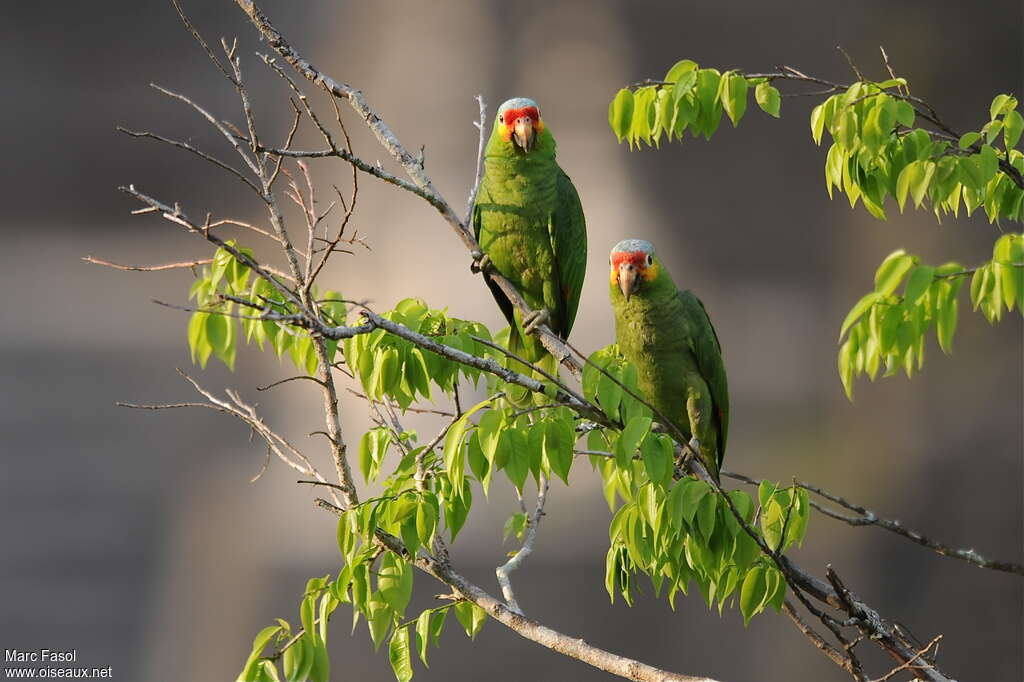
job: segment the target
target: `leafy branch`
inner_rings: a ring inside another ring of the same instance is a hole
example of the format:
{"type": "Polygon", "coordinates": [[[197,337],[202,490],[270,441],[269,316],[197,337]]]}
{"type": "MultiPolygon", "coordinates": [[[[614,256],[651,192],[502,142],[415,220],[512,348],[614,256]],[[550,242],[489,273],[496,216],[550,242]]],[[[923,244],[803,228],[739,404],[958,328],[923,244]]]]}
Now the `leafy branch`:
{"type": "MultiPolygon", "coordinates": [[[[929,202],[936,217],[959,216],[961,204],[969,215],[982,206],[990,221],[1024,221],[1024,155],[1018,148],[1024,128],[1017,97],[1000,93],[991,102],[986,123],[978,130],[961,134],[948,125],[927,101],[911,93],[907,80],[895,74],[884,48],[880,50],[890,78],[880,81],[868,80],[847,56],[858,79],[852,83],[839,83],[807,74],[787,65],[763,74],[701,67],[691,60],[678,61],[661,80],[646,80],[621,89],[609,105],[609,123],[620,142],[626,140],[631,147],[658,146],[662,138],[682,140],[685,133],[710,139],[726,114],[735,127],[745,114],[750,90],[760,108],[773,117],[780,116],[781,96],[774,83],[793,82],[824,86],[823,90],[787,94],[828,97],[812,109],[810,117],[811,138],[819,145],[826,130],[833,140],[824,163],[826,190],[846,193],[852,209],[860,201],[874,218],[886,219],[885,198],[892,196],[902,213],[909,199],[917,209],[929,202]]],[[[874,290],[863,296],[850,311],[841,327],[838,369],[847,396],[852,399],[852,382],[856,376],[892,376],[902,368],[908,377],[923,366],[925,333],[934,325],[940,349],[949,354],[958,318],[957,293],[971,274],[971,303],[993,323],[1024,300],[1024,235],[1009,233],[996,240],[991,262],[969,269],[955,262],[933,267],[898,249],[877,268],[874,290]],[[894,293],[909,272],[903,297],[894,293]]]]}
{"type": "MultiPolygon", "coordinates": [[[[338,516],[337,544],[343,560],[338,575],[310,579],[299,606],[300,628],[281,620],[258,633],[239,679],[264,680],[291,679],[327,680],[331,674],[327,646],[330,619],[340,604],[352,604],[353,626],[363,617],[375,647],[388,640],[388,655],[397,679],[411,679],[413,650],[426,666],[429,642],[436,644],[450,612],[473,638],[489,616],[528,639],[616,675],[639,680],[710,680],[666,671],[603,650],[524,617],[508,575],[532,551],[551,480],[568,481],[581,437],[601,475],[612,512],[606,582],[610,597],[632,602],[633,575],[644,574],[672,600],[696,582],[709,606],[737,604],[745,622],[770,606],[787,614],[810,641],[857,680],[868,680],[854,649],[860,642],[874,642],[898,662],[886,677],[907,669],[928,680],[947,680],[925,648],[849,590],[830,566],[823,581],[798,567],[785,552],[802,542],[813,505],[805,487],[760,482],[756,501],[744,491],[723,489],[702,467],[690,443],[653,422],[666,421],[636,393],[636,371],[611,347],[584,357],[541,326],[545,346],[581,381],[582,390],[506,351],[501,337],[477,322],[456,319],[413,298],[382,314],[333,290],[319,291],[316,278],[338,249],[355,206],[360,172],[417,195],[435,207],[478,262],[480,250],[467,224],[433,186],[420,157],[412,156],[357,90],[324,75],[298,54],[251,1],[236,0],[277,56],[262,58],[293,92],[294,119],[282,145],[273,146],[259,136],[235,43],[222,42],[223,57],[216,55],[174,1],[187,28],[239,95],[245,131],[223,122],[183,95],[160,90],[190,107],[221,132],[243,163],[238,169],[187,144],[150,133],[132,133],[178,148],[244,180],[266,207],[270,230],[254,230],[276,242],[289,264],[286,274],[267,267],[253,250],[218,234],[235,221],[192,220],[178,204],[165,202],[129,186],[121,189],[153,212],[216,247],[208,262],[170,264],[169,269],[200,266],[189,296],[196,300],[188,336],[194,360],[203,366],[211,355],[233,367],[242,340],[287,355],[323,395],[326,439],[339,482],[330,482],[232,391],[227,402],[188,379],[207,401],[144,406],[148,408],[199,407],[216,409],[243,421],[265,441],[269,451],[331,493],[332,501],[316,498],[316,505],[338,516]],[[471,510],[476,486],[486,494],[495,473],[504,472],[521,497],[529,477],[535,480],[539,498],[530,518],[523,508],[523,545],[497,572],[504,602],[466,580],[450,563],[446,542],[454,542],[471,510]],[[381,494],[360,500],[355,487],[338,404],[338,382],[357,382],[377,424],[359,439],[358,466],[368,484],[380,484],[381,494]],[[349,201],[336,192],[344,213],[333,232],[328,225],[334,203],[320,211],[308,159],[337,158],[352,167],[353,186],[349,201]],[[400,178],[354,155],[337,102],[347,102],[409,177],[400,178]],[[399,414],[440,393],[452,402],[452,410],[435,410],[444,421],[436,436],[423,444],[402,426],[399,414]],[[449,587],[447,603],[407,620],[415,568],[449,587]],[[317,114],[277,57],[328,95],[344,145],[317,114]],[[291,144],[304,121],[316,128],[327,148],[311,152],[293,151],[291,144]],[[486,380],[489,397],[466,410],[460,402],[459,385],[486,380]],[[291,220],[276,188],[283,175],[303,237],[293,241],[291,220]],[[833,635],[834,645],[802,619],[787,591],[833,635]],[[527,391],[534,404],[524,408],[505,397],[510,386],[527,391]],[[387,453],[396,452],[399,463],[385,468],[387,453]]],[[[508,280],[489,270],[489,276],[521,311],[530,312],[508,280]]],[[[759,104],[777,113],[777,96],[757,82],[759,104]]],[[[724,106],[735,123],[743,111],[730,93],[724,106]]],[[[480,99],[480,137],[484,134],[484,104],[480,99]]],[[[481,177],[479,158],[470,207],[481,177]]],[[[743,85],[730,77],[725,92],[743,85]]]]}

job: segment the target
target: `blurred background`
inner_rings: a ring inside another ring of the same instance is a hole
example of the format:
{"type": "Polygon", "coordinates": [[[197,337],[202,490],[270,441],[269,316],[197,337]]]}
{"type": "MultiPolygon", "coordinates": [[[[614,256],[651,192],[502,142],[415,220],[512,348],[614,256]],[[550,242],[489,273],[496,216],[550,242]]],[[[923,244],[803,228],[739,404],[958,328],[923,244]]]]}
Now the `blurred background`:
{"type": "MultiPolygon", "coordinates": [[[[663,74],[680,57],[723,68],[767,70],[781,62],[829,79],[851,81],[841,44],[869,77],[885,76],[877,47],[884,44],[897,71],[958,130],[978,129],[995,93],[1022,93],[1022,9],[1018,1],[726,2],[354,2],[263,0],[268,16],[304,55],[331,75],[358,86],[411,151],[425,145],[426,170],[460,211],[472,180],[477,143],[475,94],[482,93],[491,108],[517,94],[535,98],[559,143],[559,159],[580,192],[589,227],[588,280],[572,341],[590,351],[613,340],[605,276],[608,249],[627,235],[651,238],[678,282],[703,297],[723,343],[734,407],[726,467],[756,477],[815,482],[951,545],[1018,562],[1022,560],[1022,323],[1016,312],[994,328],[963,306],[952,358],[929,341],[925,367],[919,376],[856,384],[856,403],[845,400],[835,367],[838,326],[886,254],[901,246],[931,262],[986,260],[1000,228],[979,217],[936,222],[928,212],[892,213],[887,223],[827,196],[822,183],[824,152],[810,141],[807,120],[814,98],[784,98],[780,121],[752,109],[738,130],[724,124],[711,143],[692,141],[637,153],[615,144],[606,122],[606,105],[622,84],[663,74]]],[[[235,94],[183,28],[168,1],[114,0],[102,3],[4,3],[0,16],[3,229],[0,424],[0,648],[77,648],[79,665],[112,666],[115,681],[234,680],[256,632],[278,615],[294,622],[306,578],[337,571],[333,518],[311,506],[313,493],[277,462],[254,484],[265,454],[238,423],[207,410],[140,412],[115,408],[114,401],[174,402],[196,398],[173,368],[190,368],[185,337],[187,315],[151,304],[153,298],[184,304],[191,274],[117,272],[80,261],[86,254],[123,263],[155,264],[209,256],[204,245],[163,220],[128,213],[137,206],[115,189],[127,182],[191,213],[265,221],[243,185],[181,151],[117,134],[116,123],[188,140],[229,160],[231,152],[194,112],[147,87],[151,81],[190,95],[223,119],[243,123],[235,94]]],[[[571,489],[556,482],[534,554],[513,579],[527,615],[608,649],[671,670],[729,680],[848,680],[782,616],[763,614],[744,629],[737,609],[709,613],[697,595],[680,601],[675,612],[648,593],[632,608],[609,604],[602,584],[609,514],[595,476],[580,462],[571,489]]],[[[830,562],[854,590],[925,642],[944,633],[938,661],[947,673],[962,680],[1010,680],[1022,677],[1022,581],[934,554],[876,528],[852,528],[816,515],[796,561],[820,575],[830,562]]],[[[364,176],[353,224],[373,249],[337,259],[323,281],[382,310],[411,294],[498,329],[501,317],[458,240],[427,204],[364,176]]],[[[492,622],[471,645],[452,620],[428,671],[417,666],[417,679],[611,679],[608,675],[534,645],[492,622]]],[[[247,350],[233,375],[217,365],[190,371],[209,388],[235,387],[330,472],[324,443],[304,435],[322,427],[320,400],[302,381],[259,394],[256,387],[293,374],[291,366],[247,350]]],[[[264,138],[282,140],[290,121],[286,88],[253,54],[265,48],[234,3],[189,1],[184,7],[210,41],[237,36],[264,138]]],[[[500,526],[516,506],[509,487],[495,486],[453,548],[454,563],[474,581],[496,594],[493,568],[504,560],[500,526]]],[[[332,633],[334,679],[393,680],[385,652],[373,653],[363,624],[349,637],[343,606],[332,633]]],[[[392,167],[358,120],[345,112],[357,154],[392,167]]],[[[320,187],[349,189],[350,170],[339,162],[316,165],[320,187]]],[[[351,443],[367,425],[364,404],[344,401],[344,426],[351,443]]],[[[443,588],[418,575],[414,608],[443,588]]],[[[862,658],[879,675],[891,664],[865,645],[862,658]]],[[[411,417],[408,425],[433,435],[436,423],[411,417]]],[[[299,146],[320,146],[305,132],[299,146]]]]}

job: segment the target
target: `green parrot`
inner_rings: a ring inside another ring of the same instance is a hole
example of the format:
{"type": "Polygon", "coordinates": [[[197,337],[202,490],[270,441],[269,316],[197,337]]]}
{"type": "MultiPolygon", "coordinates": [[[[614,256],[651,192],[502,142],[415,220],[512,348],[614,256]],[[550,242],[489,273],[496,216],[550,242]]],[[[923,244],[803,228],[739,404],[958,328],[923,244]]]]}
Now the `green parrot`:
{"type": "Polygon", "coordinates": [[[498,110],[484,157],[484,173],[473,210],[473,228],[482,251],[477,267],[485,267],[488,262],[513,283],[536,315],[524,320],[502,291],[487,278],[487,283],[510,326],[509,350],[534,364],[546,356],[545,350],[536,337],[528,335],[534,326],[544,322],[563,339],[568,337],[576,315],[585,274],[587,242],[584,214],[576,189],[556,161],[555,140],[543,121],[537,103],[527,98],[515,98],[504,102],[498,110]]]}
{"type": "Polygon", "coordinates": [[[696,438],[702,462],[717,481],[725,449],[728,429],[729,411],[727,380],[718,338],[702,302],[690,290],[680,291],[658,258],[651,243],[641,239],[628,239],[620,242],[612,249],[610,257],[610,298],[615,317],[617,343],[622,353],[638,370],[640,390],[649,403],[660,412],[688,439],[696,438]]]}

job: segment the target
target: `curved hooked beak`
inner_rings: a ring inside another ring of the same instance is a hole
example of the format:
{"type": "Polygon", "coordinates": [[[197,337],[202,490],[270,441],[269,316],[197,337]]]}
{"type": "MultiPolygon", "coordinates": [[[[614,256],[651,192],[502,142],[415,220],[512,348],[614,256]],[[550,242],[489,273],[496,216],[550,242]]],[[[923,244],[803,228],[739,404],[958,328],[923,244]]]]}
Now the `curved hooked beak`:
{"type": "Polygon", "coordinates": [[[514,143],[527,152],[531,151],[535,141],[536,136],[532,120],[530,116],[520,116],[514,123],[513,137],[514,143]]]}
{"type": "Polygon", "coordinates": [[[631,263],[624,262],[619,265],[618,274],[618,280],[619,286],[627,302],[632,294],[638,289],[639,281],[637,268],[631,263]]]}

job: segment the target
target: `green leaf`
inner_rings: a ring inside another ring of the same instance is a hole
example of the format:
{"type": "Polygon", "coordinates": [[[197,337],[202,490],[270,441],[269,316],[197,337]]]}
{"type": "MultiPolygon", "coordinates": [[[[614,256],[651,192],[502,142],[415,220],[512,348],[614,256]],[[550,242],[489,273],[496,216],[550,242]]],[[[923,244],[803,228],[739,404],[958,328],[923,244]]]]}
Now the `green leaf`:
{"type": "Polygon", "coordinates": [[[1005,94],[998,94],[993,100],[990,106],[990,117],[994,120],[999,116],[1005,114],[1016,107],[1016,99],[1009,95],[1005,94]]]}
{"type": "Polygon", "coordinates": [[[651,138],[653,118],[651,109],[656,96],[656,89],[650,85],[636,90],[633,96],[633,103],[632,118],[630,128],[630,143],[638,145],[641,140],[649,144],[651,143],[651,138]]]}
{"type": "Polygon", "coordinates": [[[736,127],[745,112],[747,104],[748,81],[743,75],[735,72],[730,72],[723,76],[719,88],[721,102],[734,127],[736,127]]]}
{"type": "Polygon", "coordinates": [[[674,490],[680,488],[679,499],[676,503],[675,509],[681,510],[682,518],[687,525],[691,525],[703,498],[712,492],[710,486],[702,481],[697,481],[690,478],[683,478],[676,485],[674,490]]]}
{"type": "Polygon", "coordinates": [[[893,252],[886,257],[876,271],[874,280],[875,292],[882,296],[887,296],[893,293],[902,279],[914,264],[914,258],[901,249],[893,252]]]}
{"type": "Polygon", "coordinates": [[[417,654],[425,667],[429,667],[427,654],[430,637],[430,622],[433,609],[425,609],[417,618],[415,631],[417,654]]]}
{"type": "Polygon", "coordinates": [[[935,268],[931,266],[923,265],[919,265],[912,270],[908,279],[904,294],[904,299],[907,304],[911,305],[915,305],[928,289],[933,279],[935,268]]]}
{"type": "Polygon", "coordinates": [[[695,136],[698,131],[704,135],[706,139],[710,139],[720,122],[722,109],[722,104],[719,97],[721,75],[717,70],[707,68],[699,70],[695,94],[699,105],[700,113],[697,123],[699,127],[694,132],[695,136]]]}
{"type": "Polygon", "coordinates": [[[233,370],[234,363],[234,353],[233,334],[234,326],[229,318],[221,314],[209,314],[206,319],[206,337],[212,347],[214,354],[233,370]]]}
{"type": "Polygon", "coordinates": [[[761,109],[770,115],[777,118],[780,116],[780,106],[781,100],[779,91],[768,82],[766,81],[757,85],[755,89],[755,98],[761,109]]]}
{"type": "Polygon", "coordinates": [[[449,606],[432,612],[430,619],[430,637],[434,647],[439,646],[439,639],[442,632],[445,621],[449,611],[449,606]]]}
{"type": "Polygon", "coordinates": [[[291,647],[285,651],[283,663],[285,678],[288,682],[300,682],[309,679],[317,659],[316,648],[311,642],[311,637],[303,636],[291,647]],[[290,666],[288,654],[293,651],[290,666]]]}
{"type": "Polygon", "coordinates": [[[619,142],[629,136],[632,122],[634,106],[634,95],[629,89],[623,88],[616,95],[609,107],[609,124],[616,136],[619,142]]]}
{"type": "Polygon", "coordinates": [[[438,511],[436,499],[432,493],[425,493],[422,500],[417,508],[416,517],[416,529],[421,545],[428,548],[432,547],[434,536],[436,530],[438,518],[438,511]]]}
{"type": "Polygon", "coordinates": [[[671,443],[668,439],[651,437],[644,439],[640,447],[642,459],[649,480],[657,484],[664,485],[667,481],[671,473],[672,457],[672,448],[671,443]]]}
{"type": "Polygon", "coordinates": [[[381,564],[377,574],[377,585],[382,598],[395,613],[402,616],[412,594],[413,582],[413,570],[409,564],[391,552],[385,552],[381,559],[381,564]]]}
{"type": "Polygon", "coordinates": [[[445,506],[445,520],[451,536],[451,540],[453,544],[458,533],[464,525],[469,514],[472,503],[472,488],[465,485],[460,496],[454,496],[447,499],[445,506]]]}
{"type": "Polygon", "coordinates": [[[943,287],[937,311],[936,328],[937,338],[941,349],[947,353],[951,352],[952,346],[952,338],[956,328],[958,313],[958,302],[956,298],[956,288],[947,285],[943,287]]]}
{"type": "Polygon", "coordinates": [[[619,405],[621,402],[623,393],[621,387],[606,375],[602,373],[598,381],[597,397],[600,405],[607,415],[613,419],[617,418],[619,405]]]}
{"type": "Polygon", "coordinates": [[[663,81],[667,83],[678,83],[681,78],[686,78],[689,74],[693,74],[693,80],[696,81],[696,72],[698,65],[691,60],[684,59],[675,63],[668,71],[663,81]]]}
{"type": "Polygon", "coordinates": [[[739,605],[744,621],[744,625],[748,624],[750,620],[761,608],[766,598],[767,587],[763,567],[759,565],[749,570],[741,586],[739,605]]]}
{"type": "Polygon", "coordinates": [[[830,199],[833,197],[832,189],[833,185],[842,192],[843,170],[847,159],[845,150],[838,143],[833,143],[830,147],[826,159],[825,170],[826,186],[830,199]]]}
{"type": "Polygon", "coordinates": [[[313,682],[329,682],[330,674],[329,659],[325,645],[322,643],[311,647],[314,660],[309,673],[309,679],[313,682]]]}
{"type": "Polygon", "coordinates": [[[455,604],[454,609],[458,620],[463,627],[467,635],[472,639],[478,634],[487,618],[486,612],[482,608],[471,602],[467,601],[462,601],[455,604]]]}
{"type": "Polygon", "coordinates": [[[846,108],[840,116],[838,126],[836,129],[836,141],[848,150],[854,150],[857,139],[857,134],[858,124],[856,112],[851,108],[846,108]]]}
{"type": "Polygon", "coordinates": [[[896,103],[895,113],[896,121],[909,129],[913,126],[916,115],[912,105],[906,101],[901,100],[896,103]]]}
{"type": "Polygon", "coordinates": [[[569,472],[574,459],[573,448],[574,438],[571,424],[562,418],[545,422],[542,445],[542,450],[544,458],[550,469],[567,484],[569,472]]]}
{"type": "Polygon", "coordinates": [[[961,150],[965,150],[969,148],[980,139],[981,135],[980,133],[971,131],[961,136],[959,140],[958,145],[961,150]]]}
{"type": "MultiPolygon", "coordinates": [[[[689,62],[693,67],[686,71],[681,73],[675,81],[675,84],[672,89],[672,100],[676,103],[677,107],[682,97],[692,91],[697,79],[697,73],[696,64],[689,62]]],[[[687,62],[690,60],[682,60],[687,62]]]]}
{"type": "Polygon", "coordinates": [[[920,161],[913,161],[905,166],[901,171],[897,179],[895,195],[901,211],[902,212],[905,206],[906,200],[911,188],[918,183],[924,172],[920,161]]]}
{"type": "Polygon", "coordinates": [[[531,455],[528,442],[524,433],[517,429],[509,429],[504,432],[503,437],[508,443],[508,458],[504,468],[507,476],[521,494],[526,477],[530,469],[530,459],[531,455]]]}
{"type": "Polygon", "coordinates": [[[1014,148],[1017,144],[1021,137],[1022,131],[1024,131],[1024,118],[1018,111],[1014,110],[1008,113],[1003,121],[1003,127],[1004,143],[1007,150],[1014,148]]]}
{"type": "Polygon", "coordinates": [[[524,513],[516,513],[509,518],[504,525],[503,530],[503,542],[507,540],[510,535],[522,540],[523,534],[527,526],[528,516],[524,513]]]}
{"type": "Polygon", "coordinates": [[[810,126],[813,138],[816,144],[820,144],[821,139],[825,124],[825,104],[819,104],[813,108],[810,117],[810,126]]]}
{"type": "Polygon", "coordinates": [[[213,349],[207,338],[206,329],[207,319],[211,316],[207,312],[197,312],[192,315],[188,328],[188,340],[190,348],[192,363],[198,362],[200,366],[205,368],[208,359],[213,349]]]}
{"type": "MultiPolygon", "coordinates": [[[[985,186],[986,180],[976,159],[977,155],[973,155],[969,157],[962,157],[957,160],[957,167],[960,179],[966,188],[973,190],[978,190],[985,186]]],[[[968,211],[973,210],[973,207],[968,202],[968,211]]]]}
{"type": "Polygon", "coordinates": [[[396,678],[400,682],[409,682],[413,676],[413,672],[410,653],[409,630],[408,626],[397,629],[392,637],[389,644],[389,659],[396,678]]]}
{"type": "Polygon", "coordinates": [[[391,626],[394,615],[389,606],[380,597],[379,593],[375,593],[367,600],[367,611],[366,615],[368,627],[375,649],[379,647],[391,626]]]}
{"type": "Polygon", "coordinates": [[[710,541],[715,527],[717,504],[717,495],[709,494],[702,497],[699,504],[696,515],[698,528],[706,540],[710,541]]]}
{"type": "Polygon", "coordinates": [[[251,653],[242,671],[239,676],[240,679],[246,679],[251,678],[259,661],[260,656],[264,648],[270,640],[282,630],[281,625],[264,627],[254,638],[251,653]]]}
{"type": "Polygon", "coordinates": [[[649,432],[652,419],[644,415],[638,415],[629,420],[615,444],[615,450],[616,460],[621,468],[625,468],[645,437],[649,432]]]}
{"type": "Polygon", "coordinates": [[[443,458],[446,471],[453,484],[460,491],[463,483],[465,461],[462,444],[464,434],[468,423],[466,414],[451,426],[446,434],[443,449],[443,458]]]}
{"type": "Polygon", "coordinates": [[[841,339],[852,325],[879,300],[883,297],[877,290],[864,295],[854,306],[847,315],[842,324],[839,338],[841,339]]]}

